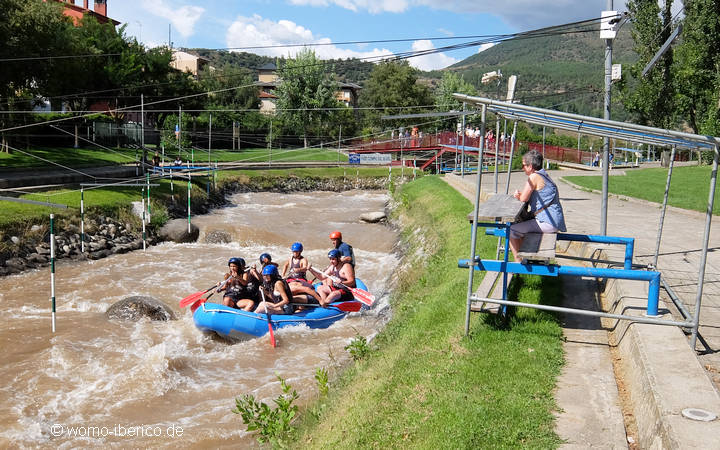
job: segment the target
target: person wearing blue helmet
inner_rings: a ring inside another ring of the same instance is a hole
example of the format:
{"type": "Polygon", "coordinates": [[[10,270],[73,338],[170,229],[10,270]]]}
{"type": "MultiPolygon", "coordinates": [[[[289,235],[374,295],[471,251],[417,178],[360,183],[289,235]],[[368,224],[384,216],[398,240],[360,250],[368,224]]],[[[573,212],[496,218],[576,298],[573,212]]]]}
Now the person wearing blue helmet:
{"type": "Polygon", "coordinates": [[[355,299],[349,288],[356,288],[354,267],[348,262],[343,261],[341,252],[337,249],[331,249],[328,253],[328,257],[330,264],[324,271],[320,272],[310,266],[308,270],[324,283],[316,288],[321,297],[320,305],[326,306],[333,302],[340,301],[347,301],[355,299]]]}
{"type": "Polygon", "coordinates": [[[225,273],[224,282],[218,283],[217,292],[225,291],[222,304],[229,307],[251,311],[257,306],[257,291],[251,284],[249,275],[245,268],[245,259],[233,257],[228,260],[229,273],[225,273]]]}
{"type": "Polygon", "coordinates": [[[261,302],[255,310],[256,313],[285,314],[291,314],[295,311],[290,303],[293,298],[289,285],[280,275],[276,265],[268,264],[262,270],[263,283],[260,287],[261,293],[261,302]]]}
{"type": "Polygon", "coordinates": [[[251,267],[250,272],[251,277],[257,284],[262,284],[263,280],[261,271],[268,265],[273,265],[278,268],[278,264],[272,261],[272,258],[270,254],[264,251],[259,257],[259,261],[261,265],[259,271],[254,263],[251,267]]]}
{"type": "Polygon", "coordinates": [[[288,283],[294,296],[297,296],[296,300],[301,303],[310,302],[319,302],[321,297],[315,290],[312,285],[307,279],[306,273],[309,266],[308,260],[302,255],[303,245],[299,242],[295,242],[291,247],[292,255],[284,264],[282,270],[282,275],[288,283]]]}

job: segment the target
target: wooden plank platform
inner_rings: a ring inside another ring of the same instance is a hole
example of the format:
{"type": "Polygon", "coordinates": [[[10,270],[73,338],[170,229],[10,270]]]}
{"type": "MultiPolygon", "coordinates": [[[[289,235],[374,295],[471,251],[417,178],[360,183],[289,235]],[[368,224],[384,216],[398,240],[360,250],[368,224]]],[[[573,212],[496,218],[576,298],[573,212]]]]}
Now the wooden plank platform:
{"type": "MultiPolygon", "coordinates": [[[[502,272],[486,272],[486,274],[477,290],[474,292],[477,297],[502,299],[502,272]]],[[[472,301],[470,310],[473,312],[481,312],[493,314],[497,314],[499,312],[501,305],[495,303],[491,303],[479,301],[472,301]]],[[[508,273],[508,284],[510,283],[513,273],[508,273]]]]}
{"type": "MultiPolygon", "coordinates": [[[[504,194],[495,194],[479,206],[478,213],[478,222],[495,222],[500,223],[515,222],[524,203],[516,199],[512,195],[504,194]]],[[[473,222],[473,211],[467,215],[468,221],[473,222]]]]}
{"type": "Polygon", "coordinates": [[[518,257],[525,261],[537,261],[545,263],[549,263],[555,259],[555,251],[557,235],[556,233],[528,233],[524,238],[518,253],[518,257]]]}

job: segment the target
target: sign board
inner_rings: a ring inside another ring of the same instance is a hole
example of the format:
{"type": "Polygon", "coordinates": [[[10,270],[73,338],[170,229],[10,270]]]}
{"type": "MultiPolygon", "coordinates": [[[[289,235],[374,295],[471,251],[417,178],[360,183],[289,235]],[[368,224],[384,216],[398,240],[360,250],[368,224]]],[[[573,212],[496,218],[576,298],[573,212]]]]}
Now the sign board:
{"type": "Polygon", "coordinates": [[[511,75],[508,80],[508,88],[506,101],[512,103],[514,99],[515,92],[517,81],[517,76],[515,75],[511,75]]]}
{"type": "Polygon", "coordinates": [[[347,156],[350,164],[366,164],[387,165],[392,162],[392,155],[388,154],[375,153],[365,154],[359,154],[351,153],[347,156]]]}
{"type": "Polygon", "coordinates": [[[617,32],[617,26],[619,21],[615,20],[613,24],[610,24],[611,20],[616,19],[618,15],[618,11],[601,11],[601,16],[600,39],[615,39],[617,32]]]}
{"type": "Polygon", "coordinates": [[[611,79],[614,81],[621,80],[622,76],[621,64],[613,64],[612,66],[611,79]]]}

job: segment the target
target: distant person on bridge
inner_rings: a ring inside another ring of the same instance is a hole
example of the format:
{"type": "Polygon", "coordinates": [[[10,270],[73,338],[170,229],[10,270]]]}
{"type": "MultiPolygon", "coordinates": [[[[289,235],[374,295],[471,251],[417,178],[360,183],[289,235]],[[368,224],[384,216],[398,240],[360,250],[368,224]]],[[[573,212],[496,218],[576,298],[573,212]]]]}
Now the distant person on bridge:
{"type": "Polygon", "coordinates": [[[510,227],[510,234],[509,245],[513,254],[515,261],[519,261],[517,254],[523,239],[527,233],[555,233],[559,231],[566,232],[563,210],[559,200],[559,192],[557,186],[543,168],[543,157],[538,151],[532,150],[523,155],[522,169],[528,177],[522,191],[516,190],[512,196],[523,202],[528,202],[533,218],[525,221],[514,224],[510,227]]]}

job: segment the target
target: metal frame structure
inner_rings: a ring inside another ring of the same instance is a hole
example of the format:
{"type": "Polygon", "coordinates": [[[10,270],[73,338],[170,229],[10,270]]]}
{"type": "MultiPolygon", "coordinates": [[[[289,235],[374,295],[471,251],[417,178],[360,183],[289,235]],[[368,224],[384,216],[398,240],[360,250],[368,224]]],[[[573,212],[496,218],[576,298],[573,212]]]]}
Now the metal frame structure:
{"type": "MultiPolygon", "coordinates": [[[[606,138],[612,138],[658,146],[672,147],[672,151],[657,236],[653,267],[657,264],[673,167],[673,163],[677,149],[698,150],[710,150],[714,152],[700,262],[694,315],[689,314],[666,283],[660,281],[685,318],[686,322],[677,322],[641,317],[622,317],[602,312],[594,312],[569,308],[560,308],[503,300],[496,303],[588,315],[596,315],[633,320],[639,322],[666,325],[674,325],[692,329],[691,348],[695,349],[699,324],[699,320],[706,266],[720,152],[720,138],[603,119],[530,106],[499,101],[456,93],[452,96],[457,100],[482,108],[482,128],[485,129],[485,114],[486,110],[506,119],[555,128],[606,138]]],[[[482,172],[478,170],[474,211],[472,224],[470,258],[469,262],[477,262],[475,253],[477,238],[478,216],[482,177],[482,172]]],[[[474,270],[470,269],[467,296],[468,315],[470,310],[473,294],[472,289],[474,270]]],[[[601,214],[607,217],[607,203],[603,201],[601,214]]],[[[603,185],[607,186],[607,171],[603,171],[603,185]]],[[[486,142],[481,140],[481,156],[486,142]]],[[[466,320],[466,333],[469,325],[466,320]]],[[[468,266],[474,267],[476,263],[468,266]]]]}

